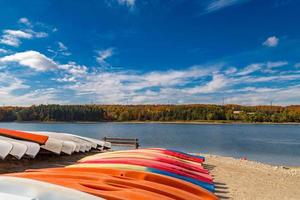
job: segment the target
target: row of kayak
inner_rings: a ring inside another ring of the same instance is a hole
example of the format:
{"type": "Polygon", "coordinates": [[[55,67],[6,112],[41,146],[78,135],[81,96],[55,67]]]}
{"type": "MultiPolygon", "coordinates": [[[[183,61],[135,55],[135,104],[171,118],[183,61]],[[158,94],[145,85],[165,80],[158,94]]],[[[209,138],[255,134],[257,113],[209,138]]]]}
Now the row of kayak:
{"type": "Polygon", "coordinates": [[[79,199],[105,199],[118,200],[141,199],[159,199],[204,200],[202,199],[212,200],[219,199],[213,194],[214,190],[213,178],[209,175],[209,171],[203,168],[202,164],[206,159],[200,156],[196,156],[172,150],[159,148],[150,148],[148,149],[142,149],[101,153],[86,157],[80,160],[75,164],[60,168],[34,169],[19,173],[7,174],[0,177],[0,195],[14,195],[29,199],[39,199],[43,200],[64,199],[72,200],[79,199]],[[58,199],[58,194],[63,194],[58,199]],[[72,193],[72,189],[77,192],[72,193]],[[21,190],[17,189],[23,186],[21,190]],[[37,184],[41,181],[41,185],[37,184]]]}
{"type": "Polygon", "coordinates": [[[24,158],[24,156],[28,157],[33,158],[39,153],[41,149],[57,154],[65,154],[70,155],[76,152],[86,152],[95,149],[102,150],[112,148],[110,143],[95,139],[71,134],[67,133],[63,133],[40,131],[24,131],[12,130],[0,128],[0,159],[4,160],[8,155],[10,155],[18,159],[24,158]]]}

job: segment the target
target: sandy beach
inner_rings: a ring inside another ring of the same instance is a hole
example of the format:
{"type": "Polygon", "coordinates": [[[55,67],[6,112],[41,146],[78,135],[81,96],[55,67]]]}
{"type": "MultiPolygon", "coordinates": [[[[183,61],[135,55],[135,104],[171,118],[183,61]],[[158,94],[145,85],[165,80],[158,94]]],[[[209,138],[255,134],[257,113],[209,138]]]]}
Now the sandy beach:
{"type": "Polygon", "coordinates": [[[222,199],[247,200],[257,199],[276,200],[278,199],[295,200],[300,198],[300,168],[290,168],[279,166],[273,166],[252,161],[230,158],[232,157],[224,157],[212,155],[204,155],[206,158],[206,167],[211,170],[211,174],[213,175],[217,190],[216,194],[222,199]]]}
{"type": "MultiPolygon", "coordinates": [[[[259,199],[270,199],[275,200],[279,199],[294,200],[299,199],[300,195],[300,168],[292,168],[273,166],[252,161],[243,160],[226,157],[203,154],[206,158],[205,167],[210,170],[216,185],[216,195],[222,199],[246,200],[259,199]]],[[[97,153],[95,152],[91,152],[89,153],[83,153],[70,156],[40,155],[34,160],[26,159],[20,160],[12,160],[0,161],[0,173],[8,173],[24,171],[24,170],[32,168],[60,167],[72,164],[81,158],[97,153]]]]}

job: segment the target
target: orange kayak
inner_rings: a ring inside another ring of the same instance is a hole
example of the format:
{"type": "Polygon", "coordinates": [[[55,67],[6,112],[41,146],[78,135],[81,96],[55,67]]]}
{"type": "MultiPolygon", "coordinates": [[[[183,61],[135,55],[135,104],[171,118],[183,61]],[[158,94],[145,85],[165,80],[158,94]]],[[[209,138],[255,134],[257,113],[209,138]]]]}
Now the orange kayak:
{"type": "Polygon", "coordinates": [[[33,179],[56,184],[75,189],[95,195],[108,199],[177,199],[185,200],[192,199],[198,200],[202,199],[213,200],[219,199],[215,195],[202,188],[187,182],[178,179],[152,173],[146,172],[115,169],[107,169],[101,168],[97,169],[93,168],[78,168],[57,168],[47,169],[29,170],[25,173],[8,174],[8,176],[20,177],[33,179]]]}
{"type": "Polygon", "coordinates": [[[0,135],[1,135],[13,138],[25,140],[37,143],[42,145],[46,143],[48,139],[48,136],[47,136],[36,134],[20,131],[12,130],[1,128],[0,129],[0,135]]]}

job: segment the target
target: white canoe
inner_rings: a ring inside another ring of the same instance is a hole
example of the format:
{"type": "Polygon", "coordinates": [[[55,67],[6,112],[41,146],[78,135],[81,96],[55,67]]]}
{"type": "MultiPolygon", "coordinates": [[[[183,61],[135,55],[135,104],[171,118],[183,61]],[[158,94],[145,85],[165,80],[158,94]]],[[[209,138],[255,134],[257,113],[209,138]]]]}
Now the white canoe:
{"type": "Polygon", "coordinates": [[[93,147],[96,148],[103,149],[103,147],[110,148],[111,148],[111,144],[110,142],[106,142],[101,140],[96,139],[87,137],[74,135],[75,136],[84,140],[86,140],[93,143],[97,144],[97,147],[93,147]],[[102,148],[99,148],[100,147],[102,148]]]}
{"type": "Polygon", "coordinates": [[[52,184],[44,182],[28,179],[22,178],[10,177],[0,176],[0,193],[8,194],[12,195],[21,196],[28,199],[37,200],[84,200],[100,200],[103,198],[98,197],[85,193],[72,189],[52,184]]]}
{"type": "Polygon", "coordinates": [[[42,148],[49,151],[59,155],[62,151],[63,145],[63,141],[55,139],[56,138],[51,138],[49,137],[46,143],[40,147],[42,148]]]}
{"type": "Polygon", "coordinates": [[[0,192],[0,199],[3,200],[35,200],[35,199],[28,197],[27,197],[16,195],[5,193],[0,192]]]}
{"type": "Polygon", "coordinates": [[[92,146],[91,142],[86,141],[75,136],[73,136],[69,134],[57,132],[56,132],[38,131],[34,133],[38,133],[42,135],[46,135],[50,137],[52,137],[56,139],[66,140],[67,141],[71,141],[79,144],[80,146],[80,151],[82,152],[86,152],[91,150],[92,146]]]}
{"type": "Polygon", "coordinates": [[[3,161],[11,151],[13,147],[13,146],[10,142],[6,141],[4,141],[0,140],[0,157],[3,161]]]}
{"type": "Polygon", "coordinates": [[[55,153],[58,154],[59,154],[62,152],[67,154],[70,155],[74,152],[79,152],[81,145],[72,141],[70,141],[56,137],[51,136],[48,134],[46,134],[50,132],[42,131],[28,131],[28,132],[37,134],[50,136],[45,144],[41,146],[42,148],[55,153]]]}
{"type": "Polygon", "coordinates": [[[26,145],[27,145],[27,150],[25,154],[31,158],[33,158],[39,153],[40,149],[40,145],[36,143],[33,142],[20,140],[20,142],[21,142],[26,145]]]}
{"type": "Polygon", "coordinates": [[[0,136],[0,140],[2,141],[6,141],[10,142],[13,146],[13,147],[10,152],[9,154],[13,156],[18,159],[20,159],[24,156],[27,151],[28,148],[27,145],[26,145],[18,140],[12,139],[13,138],[9,138],[2,136],[0,136]]]}

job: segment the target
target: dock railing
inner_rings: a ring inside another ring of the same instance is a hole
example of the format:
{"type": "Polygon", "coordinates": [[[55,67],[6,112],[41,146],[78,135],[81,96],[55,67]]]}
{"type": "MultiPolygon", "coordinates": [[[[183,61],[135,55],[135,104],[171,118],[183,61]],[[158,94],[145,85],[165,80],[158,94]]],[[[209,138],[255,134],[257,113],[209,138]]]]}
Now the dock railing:
{"type": "Polygon", "coordinates": [[[138,149],[140,145],[139,143],[139,140],[136,138],[116,138],[108,137],[104,137],[103,140],[107,142],[110,142],[112,145],[117,146],[125,146],[136,147],[134,148],[138,149]]]}

